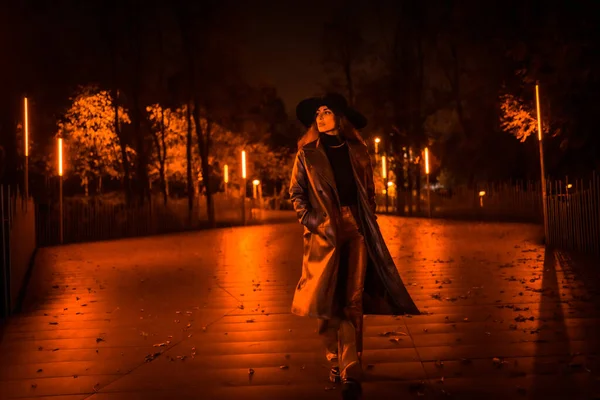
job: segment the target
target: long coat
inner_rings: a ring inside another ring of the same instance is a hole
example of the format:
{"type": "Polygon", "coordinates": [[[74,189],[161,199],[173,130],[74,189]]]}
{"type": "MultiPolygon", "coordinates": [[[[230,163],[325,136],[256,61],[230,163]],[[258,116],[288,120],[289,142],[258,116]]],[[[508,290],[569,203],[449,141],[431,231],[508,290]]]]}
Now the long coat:
{"type": "MultiPolygon", "coordinates": [[[[338,237],[338,229],[340,218],[340,203],[332,168],[323,146],[318,139],[307,144],[299,150],[296,156],[289,189],[291,199],[299,221],[304,227],[304,245],[302,274],[296,288],[291,311],[296,315],[327,319],[333,318],[336,308],[335,302],[340,252],[338,237]]],[[[368,261],[363,298],[363,314],[395,315],[420,313],[407,291],[401,279],[383,238],[376,220],[375,211],[375,196],[372,165],[366,146],[361,143],[347,141],[352,167],[358,190],[358,223],[365,239],[368,255],[368,261]]]]}

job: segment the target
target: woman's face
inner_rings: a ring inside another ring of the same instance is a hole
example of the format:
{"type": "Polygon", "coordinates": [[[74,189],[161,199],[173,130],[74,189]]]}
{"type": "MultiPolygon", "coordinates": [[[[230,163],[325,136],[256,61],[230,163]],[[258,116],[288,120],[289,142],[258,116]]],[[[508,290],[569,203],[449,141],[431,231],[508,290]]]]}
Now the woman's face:
{"type": "Polygon", "coordinates": [[[327,133],[336,130],[336,122],[334,113],[326,106],[321,106],[316,113],[316,121],[319,132],[327,133]]]}

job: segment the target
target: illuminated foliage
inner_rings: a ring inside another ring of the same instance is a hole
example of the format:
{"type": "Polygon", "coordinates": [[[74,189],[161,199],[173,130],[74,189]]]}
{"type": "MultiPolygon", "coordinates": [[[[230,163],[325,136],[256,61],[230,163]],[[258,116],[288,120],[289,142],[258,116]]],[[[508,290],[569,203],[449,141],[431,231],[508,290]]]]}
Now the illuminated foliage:
{"type": "MultiPolygon", "coordinates": [[[[529,136],[537,134],[537,117],[535,108],[528,106],[520,99],[510,94],[506,94],[501,97],[501,127],[506,131],[513,135],[522,142],[526,141],[529,136]]],[[[549,131],[548,124],[543,124],[543,132],[546,133],[549,131]]]]}
{"type": "MultiPolygon", "coordinates": [[[[71,171],[80,178],[82,186],[87,187],[91,180],[96,179],[100,182],[103,177],[121,179],[123,175],[123,163],[119,141],[115,131],[115,112],[111,96],[108,92],[91,87],[82,87],[73,101],[71,106],[58,126],[57,136],[65,140],[66,173],[71,171]]],[[[119,124],[129,124],[130,120],[125,110],[119,106],[119,124]]],[[[128,158],[127,162],[131,162],[134,152],[131,148],[127,147],[128,158]]]]}
{"type": "MultiPolygon", "coordinates": [[[[241,178],[241,150],[246,150],[248,157],[248,176],[253,178],[257,177],[261,179],[288,179],[291,169],[291,163],[284,152],[273,150],[268,146],[262,143],[251,143],[248,133],[233,132],[213,122],[211,126],[211,146],[208,163],[214,168],[213,173],[220,177],[224,165],[228,165],[230,181],[235,182],[241,178]]],[[[165,173],[167,181],[186,181],[186,136],[187,130],[186,105],[174,111],[156,104],[147,108],[155,139],[150,170],[152,180],[157,182],[160,178],[160,164],[162,159],[165,165],[165,173]]],[[[198,152],[196,135],[193,135],[193,170],[195,179],[202,181],[202,177],[198,152]]],[[[206,120],[201,118],[202,129],[206,131],[206,120]]]]}
{"type": "MultiPolygon", "coordinates": [[[[187,132],[186,105],[174,110],[164,108],[157,103],[146,108],[151,125],[154,142],[149,170],[150,178],[153,182],[160,180],[160,167],[162,162],[164,165],[166,182],[173,181],[186,181],[187,157],[186,158],[187,145],[187,132]]],[[[195,177],[200,176],[200,160],[196,148],[196,139],[194,134],[192,146],[192,171],[195,177]]],[[[192,129],[194,129],[192,120],[192,129]]]]}

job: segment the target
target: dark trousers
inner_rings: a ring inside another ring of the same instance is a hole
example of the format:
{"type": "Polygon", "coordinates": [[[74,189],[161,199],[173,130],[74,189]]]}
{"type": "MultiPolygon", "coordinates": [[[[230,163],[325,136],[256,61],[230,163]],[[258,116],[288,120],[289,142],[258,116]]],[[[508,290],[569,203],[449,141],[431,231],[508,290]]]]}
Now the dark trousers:
{"type": "Polygon", "coordinates": [[[318,331],[323,340],[328,360],[338,360],[342,379],[351,379],[360,380],[362,376],[361,360],[363,343],[363,295],[365,276],[367,265],[367,251],[364,238],[359,229],[357,211],[355,207],[342,206],[341,211],[341,223],[338,231],[340,251],[338,282],[336,289],[336,314],[330,320],[318,319],[318,331]]]}

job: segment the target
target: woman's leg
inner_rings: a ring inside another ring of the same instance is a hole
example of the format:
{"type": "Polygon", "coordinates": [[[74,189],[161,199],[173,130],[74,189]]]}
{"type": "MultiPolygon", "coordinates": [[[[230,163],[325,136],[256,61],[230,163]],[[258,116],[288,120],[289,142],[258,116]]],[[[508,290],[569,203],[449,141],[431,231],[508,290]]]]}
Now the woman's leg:
{"type": "Polygon", "coordinates": [[[338,332],[338,354],[342,379],[349,379],[360,380],[362,376],[361,358],[363,343],[363,295],[365,276],[368,256],[364,238],[360,232],[354,216],[349,212],[343,214],[344,228],[344,233],[347,251],[347,262],[344,276],[345,282],[345,298],[344,317],[340,324],[340,328],[338,332]]]}
{"type": "Polygon", "coordinates": [[[321,336],[325,350],[325,354],[328,361],[337,361],[338,357],[338,332],[340,325],[340,318],[334,318],[332,319],[318,319],[318,334],[321,336]]]}

